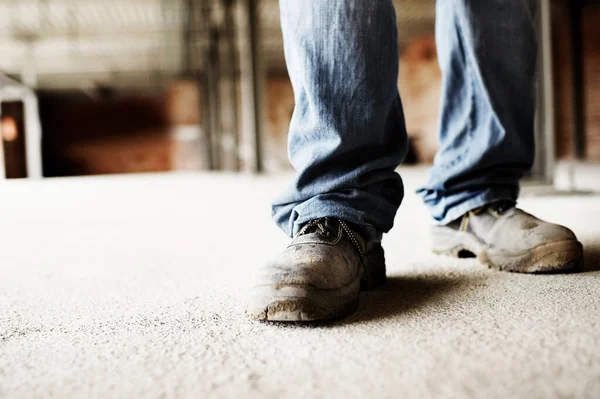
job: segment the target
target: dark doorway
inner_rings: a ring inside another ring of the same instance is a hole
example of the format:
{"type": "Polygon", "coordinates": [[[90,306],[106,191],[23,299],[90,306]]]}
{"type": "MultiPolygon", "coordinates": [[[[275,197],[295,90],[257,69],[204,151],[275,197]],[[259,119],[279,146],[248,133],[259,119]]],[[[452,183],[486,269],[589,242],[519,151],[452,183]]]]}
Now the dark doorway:
{"type": "Polygon", "coordinates": [[[1,105],[2,114],[1,121],[2,141],[4,154],[5,172],[5,177],[9,179],[14,178],[23,178],[27,177],[26,155],[25,142],[25,121],[24,104],[19,101],[14,102],[3,102],[1,105]]]}

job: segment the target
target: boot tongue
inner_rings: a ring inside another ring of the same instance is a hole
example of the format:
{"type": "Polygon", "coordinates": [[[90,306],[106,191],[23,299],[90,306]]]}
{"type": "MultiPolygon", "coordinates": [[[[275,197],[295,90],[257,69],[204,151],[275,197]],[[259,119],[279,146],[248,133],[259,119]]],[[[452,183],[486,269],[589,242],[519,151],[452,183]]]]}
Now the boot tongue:
{"type": "Polygon", "coordinates": [[[488,208],[493,210],[498,213],[498,214],[503,215],[515,207],[515,203],[513,201],[506,200],[502,201],[501,201],[491,204],[488,208]]]}
{"type": "Polygon", "coordinates": [[[296,237],[308,234],[319,234],[325,237],[329,237],[337,232],[339,223],[336,219],[328,218],[319,218],[311,221],[304,225],[301,230],[297,233],[296,237]]]}

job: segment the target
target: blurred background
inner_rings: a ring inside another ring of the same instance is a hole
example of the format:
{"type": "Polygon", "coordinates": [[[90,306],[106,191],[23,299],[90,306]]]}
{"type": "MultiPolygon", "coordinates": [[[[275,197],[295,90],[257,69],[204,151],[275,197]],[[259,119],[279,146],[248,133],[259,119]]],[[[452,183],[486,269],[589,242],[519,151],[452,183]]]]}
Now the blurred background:
{"type": "MultiPolygon", "coordinates": [[[[286,72],[277,0],[0,0],[0,107],[2,137],[0,175],[7,178],[40,177],[188,170],[211,170],[257,172],[277,172],[290,170],[286,149],[287,131],[294,104],[292,89],[286,72]]],[[[571,180],[579,168],[593,168],[600,156],[600,3],[595,1],[540,0],[539,34],[540,38],[540,96],[536,137],[538,155],[531,179],[552,182],[559,178],[561,164],[571,180]]],[[[411,148],[407,164],[429,164],[436,150],[436,131],[441,79],[434,41],[435,0],[396,0],[401,58],[398,84],[405,104],[411,148]]]]}

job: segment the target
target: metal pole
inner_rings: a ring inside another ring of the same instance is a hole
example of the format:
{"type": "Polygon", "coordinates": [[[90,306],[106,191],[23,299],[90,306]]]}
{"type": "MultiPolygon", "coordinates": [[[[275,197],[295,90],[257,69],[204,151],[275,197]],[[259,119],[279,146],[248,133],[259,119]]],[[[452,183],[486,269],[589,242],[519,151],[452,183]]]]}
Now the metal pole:
{"type": "Polygon", "coordinates": [[[221,109],[221,100],[219,83],[220,81],[220,73],[219,69],[220,65],[219,48],[220,37],[218,29],[212,26],[210,33],[209,56],[209,66],[211,74],[209,81],[211,108],[211,123],[213,151],[213,159],[214,169],[218,170],[222,169],[222,158],[221,154],[222,150],[221,140],[222,130],[221,117],[220,119],[221,109]]]}
{"type": "Polygon", "coordinates": [[[551,7],[550,0],[539,0],[539,7],[538,23],[539,41],[539,61],[538,84],[538,100],[536,157],[536,161],[534,169],[538,175],[548,182],[553,182],[556,157],[555,152],[555,123],[554,118],[555,112],[553,82],[553,70],[551,18],[551,7]]]}
{"type": "Polygon", "coordinates": [[[234,170],[239,171],[241,167],[239,154],[240,148],[239,132],[238,129],[239,113],[237,99],[237,78],[236,74],[237,68],[236,45],[235,26],[235,21],[233,13],[233,4],[234,0],[225,0],[225,32],[227,43],[227,54],[226,73],[229,79],[231,115],[232,116],[231,131],[234,143],[233,157],[234,163],[234,170]]]}
{"type": "Polygon", "coordinates": [[[261,89],[262,77],[260,71],[260,56],[259,27],[258,4],[258,0],[248,0],[248,23],[250,39],[250,47],[252,83],[252,91],[254,118],[254,130],[255,172],[260,173],[264,170],[262,154],[262,120],[261,97],[261,89]]]}
{"type": "Polygon", "coordinates": [[[183,29],[183,43],[182,60],[183,72],[185,76],[191,76],[193,70],[192,59],[192,47],[193,29],[194,13],[195,9],[194,4],[195,0],[185,0],[183,18],[184,18],[183,29]]]}
{"type": "MultiPolygon", "coordinates": [[[[214,80],[213,71],[213,66],[210,57],[210,43],[207,49],[203,44],[202,52],[203,64],[203,75],[198,74],[198,84],[202,89],[203,94],[202,99],[201,115],[203,124],[203,138],[205,151],[206,167],[209,170],[214,170],[216,167],[214,157],[213,133],[214,134],[213,102],[211,85],[214,80]]],[[[210,26],[210,9],[208,4],[204,2],[201,10],[200,10],[202,18],[201,35],[202,42],[206,44],[210,32],[208,26],[210,26]]]]}
{"type": "Polygon", "coordinates": [[[257,4],[256,0],[239,0],[238,17],[239,28],[238,37],[240,56],[239,60],[240,72],[241,108],[242,129],[241,134],[241,153],[244,158],[244,169],[257,173],[263,172],[261,141],[262,120],[261,101],[261,74],[258,53],[258,37],[257,4]]]}

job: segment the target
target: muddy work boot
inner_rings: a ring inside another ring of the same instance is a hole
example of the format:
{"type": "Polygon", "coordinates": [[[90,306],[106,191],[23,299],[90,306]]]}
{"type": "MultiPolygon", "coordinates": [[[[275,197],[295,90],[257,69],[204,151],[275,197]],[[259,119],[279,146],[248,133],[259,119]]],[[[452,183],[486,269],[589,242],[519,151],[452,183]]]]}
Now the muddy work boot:
{"type": "Polygon", "coordinates": [[[330,218],[324,218],[311,221],[303,227],[287,248],[258,272],[251,290],[247,313],[249,317],[260,320],[277,321],[309,321],[338,319],[351,313],[357,308],[360,288],[373,288],[385,281],[385,264],[383,250],[379,242],[366,242],[354,226],[346,222],[330,218]]]}
{"type": "Polygon", "coordinates": [[[468,212],[461,218],[447,225],[433,227],[433,249],[435,253],[459,257],[477,256],[480,262],[491,268],[506,271],[527,273],[559,272],[576,268],[582,264],[583,250],[572,231],[562,226],[543,221],[517,208],[510,202],[500,202],[468,212]]]}

